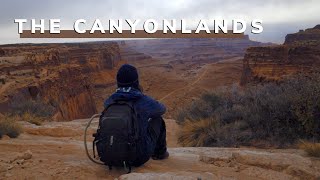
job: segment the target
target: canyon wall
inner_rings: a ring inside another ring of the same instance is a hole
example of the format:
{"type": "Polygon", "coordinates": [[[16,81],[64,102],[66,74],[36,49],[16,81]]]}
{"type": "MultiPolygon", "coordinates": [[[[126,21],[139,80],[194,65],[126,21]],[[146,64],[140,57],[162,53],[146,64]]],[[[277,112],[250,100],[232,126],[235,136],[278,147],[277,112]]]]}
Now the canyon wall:
{"type": "MultiPolygon", "coordinates": [[[[87,118],[98,111],[94,99],[94,95],[95,77],[101,73],[114,73],[115,69],[121,58],[118,44],[114,42],[104,42],[102,43],[81,43],[59,44],[32,44],[24,45],[0,46],[0,67],[1,71],[0,76],[1,81],[0,92],[0,113],[5,113],[13,110],[10,106],[16,97],[22,97],[24,100],[40,98],[42,101],[55,108],[54,120],[69,120],[81,118],[87,118]]],[[[114,80],[107,76],[99,81],[108,82],[114,80]]]]}
{"type": "Polygon", "coordinates": [[[315,68],[319,67],[320,63],[320,27],[318,24],[315,28],[304,30],[294,34],[287,34],[284,45],[279,45],[267,47],[252,47],[248,48],[244,57],[243,64],[243,73],[241,79],[241,84],[244,85],[251,82],[259,82],[278,81],[286,77],[299,72],[307,72],[311,71],[315,68]]]}

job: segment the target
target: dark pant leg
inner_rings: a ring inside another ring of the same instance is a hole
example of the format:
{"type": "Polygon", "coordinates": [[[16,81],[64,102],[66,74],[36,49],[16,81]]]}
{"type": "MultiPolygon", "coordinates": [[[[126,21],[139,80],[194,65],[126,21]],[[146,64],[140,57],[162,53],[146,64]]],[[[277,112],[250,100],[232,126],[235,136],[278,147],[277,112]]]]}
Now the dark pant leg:
{"type": "Polygon", "coordinates": [[[162,117],[157,117],[159,118],[154,118],[149,121],[149,132],[153,142],[154,151],[153,154],[156,155],[162,154],[166,152],[167,151],[166,136],[166,128],[165,123],[162,117]]]}

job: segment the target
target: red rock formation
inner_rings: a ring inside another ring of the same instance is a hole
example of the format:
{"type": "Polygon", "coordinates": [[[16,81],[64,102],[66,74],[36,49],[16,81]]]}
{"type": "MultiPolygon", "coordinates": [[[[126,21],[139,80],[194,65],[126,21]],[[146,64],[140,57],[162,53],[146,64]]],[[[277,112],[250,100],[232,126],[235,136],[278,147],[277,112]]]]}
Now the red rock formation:
{"type": "Polygon", "coordinates": [[[308,29],[305,31],[301,31],[295,34],[291,34],[287,35],[284,45],[273,46],[269,47],[252,47],[247,49],[243,62],[243,74],[241,78],[241,84],[244,85],[250,82],[273,81],[277,81],[289,75],[299,72],[306,72],[310,71],[314,67],[320,66],[320,32],[319,25],[312,29],[308,29]]]}

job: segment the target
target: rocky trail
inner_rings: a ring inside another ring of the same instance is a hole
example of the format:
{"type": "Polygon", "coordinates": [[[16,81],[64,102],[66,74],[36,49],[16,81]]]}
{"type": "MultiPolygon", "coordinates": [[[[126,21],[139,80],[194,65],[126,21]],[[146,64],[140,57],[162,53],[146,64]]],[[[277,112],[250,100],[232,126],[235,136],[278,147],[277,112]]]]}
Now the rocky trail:
{"type": "Polygon", "coordinates": [[[204,76],[207,72],[207,70],[205,66],[202,68],[204,68],[203,72],[199,75],[198,75],[197,79],[188,85],[186,86],[184,86],[173,91],[169,93],[165,96],[160,99],[159,101],[163,101],[174,94],[182,91],[185,89],[190,89],[200,81],[204,76]]]}
{"type": "MultiPolygon", "coordinates": [[[[0,179],[112,179],[193,179],[316,179],[320,177],[320,160],[307,157],[299,150],[267,150],[243,148],[209,148],[177,147],[176,140],[176,133],[178,129],[174,120],[166,120],[167,125],[169,150],[170,154],[169,160],[157,161],[151,160],[141,167],[134,168],[132,173],[126,175],[123,169],[114,169],[111,171],[106,167],[92,163],[86,156],[83,143],[83,131],[89,119],[84,119],[67,122],[49,122],[45,123],[41,126],[37,126],[23,122],[26,131],[16,139],[11,139],[7,137],[0,140],[0,179]]],[[[94,132],[98,121],[94,121],[90,129],[90,133],[94,132]]],[[[91,140],[89,140],[89,147],[91,147],[91,140]]]]}

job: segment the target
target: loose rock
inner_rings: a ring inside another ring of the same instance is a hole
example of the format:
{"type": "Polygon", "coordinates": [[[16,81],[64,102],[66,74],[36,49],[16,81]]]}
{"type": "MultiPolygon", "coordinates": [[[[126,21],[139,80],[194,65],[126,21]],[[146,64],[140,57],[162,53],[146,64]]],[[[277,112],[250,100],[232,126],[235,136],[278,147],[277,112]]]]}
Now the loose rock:
{"type": "Polygon", "coordinates": [[[5,164],[4,163],[0,163],[0,173],[8,171],[7,170],[7,168],[5,164]]]}
{"type": "Polygon", "coordinates": [[[19,163],[21,160],[25,161],[23,160],[28,160],[32,158],[32,152],[29,150],[25,151],[24,153],[20,153],[10,162],[16,162],[14,161],[20,160],[19,163]]]}
{"type": "Polygon", "coordinates": [[[3,135],[1,139],[2,140],[7,140],[11,139],[9,136],[5,135],[3,135]]]}

